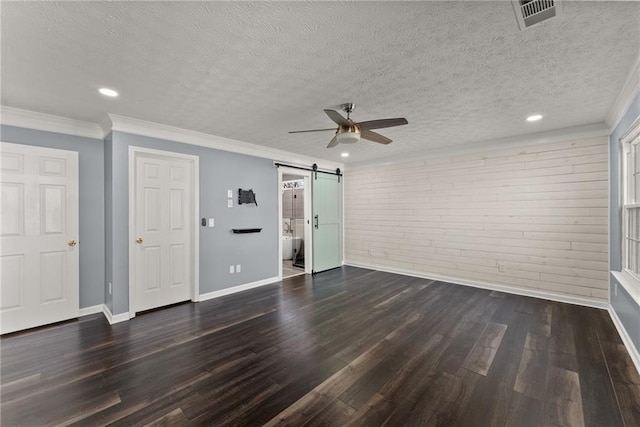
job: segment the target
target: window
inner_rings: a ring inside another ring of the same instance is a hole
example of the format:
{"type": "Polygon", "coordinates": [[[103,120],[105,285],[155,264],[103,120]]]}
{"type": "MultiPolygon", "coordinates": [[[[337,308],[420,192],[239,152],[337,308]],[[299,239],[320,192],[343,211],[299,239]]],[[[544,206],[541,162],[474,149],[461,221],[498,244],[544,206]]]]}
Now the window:
{"type": "Polygon", "coordinates": [[[640,121],[636,121],[629,132],[621,139],[622,149],[622,200],[623,204],[622,209],[623,220],[622,227],[622,271],[630,275],[633,281],[638,281],[637,286],[640,287],[640,121]]]}

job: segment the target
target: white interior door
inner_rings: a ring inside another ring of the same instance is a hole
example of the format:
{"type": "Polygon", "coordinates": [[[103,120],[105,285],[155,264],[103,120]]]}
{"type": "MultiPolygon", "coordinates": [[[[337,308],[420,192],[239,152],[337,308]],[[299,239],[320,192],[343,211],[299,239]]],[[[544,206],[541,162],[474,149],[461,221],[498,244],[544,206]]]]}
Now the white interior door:
{"type": "Polygon", "coordinates": [[[191,299],[193,286],[192,259],[193,255],[191,237],[193,203],[192,187],[193,167],[190,161],[145,153],[135,153],[135,187],[134,238],[136,242],[134,254],[134,305],[135,312],[151,309],[191,299]]]}
{"type": "Polygon", "coordinates": [[[0,171],[1,207],[0,234],[1,238],[0,261],[0,295],[1,333],[7,333],[77,317],[79,309],[79,263],[78,242],[79,236],[78,213],[78,152],[45,148],[9,143],[0,143],[1,166],[0,171]]]}

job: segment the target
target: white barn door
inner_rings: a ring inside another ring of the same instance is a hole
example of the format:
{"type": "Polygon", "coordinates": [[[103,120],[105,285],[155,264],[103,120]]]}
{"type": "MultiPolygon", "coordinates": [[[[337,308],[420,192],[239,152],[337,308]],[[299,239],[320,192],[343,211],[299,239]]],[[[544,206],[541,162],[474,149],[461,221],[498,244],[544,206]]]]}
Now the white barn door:
{"type": "Polygon", "coordinates": [[[0,171],[1,212],[0,227],[0,311],[1,321],[0,330],[3,334],[78,317],[79,307],[79,293],[78,156],[77,152],[1,142],[0,147],[1,166],[0,171]]]}
{"type": "Polygon", "coordinates": [[[192,268],[194,255],[192,249],[193,205],[192,187],[193,165],[187,160],[146,153],[135,153],[135,175],[134,238],[136,242],[133,259],[134,312],[142,311],[192,299],[193,279],[192,268]]]}

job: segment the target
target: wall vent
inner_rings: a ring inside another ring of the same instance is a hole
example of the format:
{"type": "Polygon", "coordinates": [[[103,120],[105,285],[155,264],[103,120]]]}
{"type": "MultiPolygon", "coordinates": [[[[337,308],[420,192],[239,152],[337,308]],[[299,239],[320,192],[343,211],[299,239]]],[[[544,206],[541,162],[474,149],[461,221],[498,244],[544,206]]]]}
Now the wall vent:
{"type": "Polygon", "coordinates": [[[560,15],[562,11],[561,0],[512,0],[518,24],[520,29],[523,30],[536,24],[554,17],[560,15]]]}

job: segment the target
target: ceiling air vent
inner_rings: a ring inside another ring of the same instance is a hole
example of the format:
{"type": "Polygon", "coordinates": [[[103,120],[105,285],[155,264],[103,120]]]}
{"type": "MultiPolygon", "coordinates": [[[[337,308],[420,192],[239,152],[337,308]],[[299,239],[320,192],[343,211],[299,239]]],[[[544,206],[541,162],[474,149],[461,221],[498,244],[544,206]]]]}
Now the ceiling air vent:
{"type": "Polygon", "coordinates": [[[559,15],[562,10],[560,0],[512,0],[518,24],[521,30],[523,30],[536,24],[559,15]]]}

